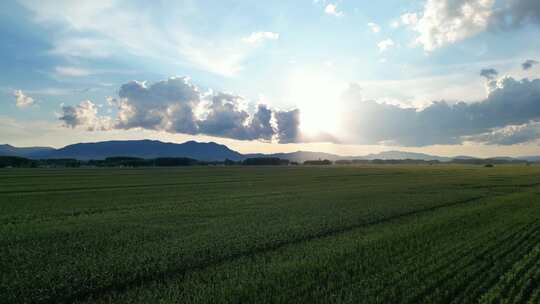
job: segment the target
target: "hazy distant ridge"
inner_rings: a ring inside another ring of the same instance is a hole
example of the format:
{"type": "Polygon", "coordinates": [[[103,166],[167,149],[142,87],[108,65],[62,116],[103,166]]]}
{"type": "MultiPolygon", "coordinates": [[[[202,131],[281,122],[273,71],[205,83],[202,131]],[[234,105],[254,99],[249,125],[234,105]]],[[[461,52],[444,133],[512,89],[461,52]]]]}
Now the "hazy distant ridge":
{"type": "MultiPolygon", "coordinates": [[[[306,160],[327,159],[333,161],[343,159],[365,159],[369,160],[378,159],[388,160],[392,159],[435,160],[443,162],[452,160],[452,158],[419,153],[396,151],[389,151],[361,156],[341,156],[329,153],[302,151],[287,153],[264,154],[260,153],[242,154],[223,145],[212,142],[206,143],[191,141],[179,144],[175,143],[169,143],[153,140],[128,140],[124,141],[108,141],[93,143],[81,143],[70,145],[57,149],[46,147],[31,147],[19,148],[8,145],[0,145],[0,155],[18,156],[36,159],[65,158],[72,158],[81,160],[96,159],[102,159],[115,156],[125,156],[145,158],[170,157],[187,157],[207,161],[221,161],[228,159],[236,161],[254,157],[276,157],[293,161],[302,162],[306,160]]],[[[528,156],[515,159],[533,161],[540,161],[540,156],[528,156]]],[[[474,159],[474,157],[464,156],[456,156],[455,159],[474,159]]],[[[514,159],[509,157],[497,157],[496,159],[514,159]]]]}

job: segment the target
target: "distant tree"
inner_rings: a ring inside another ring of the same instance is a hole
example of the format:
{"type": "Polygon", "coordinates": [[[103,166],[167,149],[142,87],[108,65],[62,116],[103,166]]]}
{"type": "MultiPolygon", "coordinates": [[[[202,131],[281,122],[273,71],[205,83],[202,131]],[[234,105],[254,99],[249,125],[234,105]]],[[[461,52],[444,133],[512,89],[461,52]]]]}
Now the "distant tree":
{"type": "Polygon", "coordinates": [[[234,161],[229,159],[224,159],[226,160],[222,163],[227,166],[235,165],[238,163],[234,161]]]}
{"type": "Polygon", "coordinates": [[[369,164],[370,162],[369,160],[363,159],[353,159],[352,162],[354,164],[369,164]]]}
{"type": "Polygon", "coordinates": [[[326,160],[312,160],[304,161],[304,165],[331,165],[332,163],[332,161],[328,160],[324,159],[326,160]]]}
{"type": "Polygon", "coordinates": [[[271,165],[287,165],[289,164],[289,160],[279,159],[281,158],[269,157],[260,157],[258,158],[250,158],[246,159],[241,163],[244,165],[250,166],[271,165]]]}
{"type": "Polygon", "coordinates": [[[81,166],[82,162],[76,159],[66,158],[64,159],[49,159],[41,160],[39,161],[39,165],[49,167],[58,167],[73,168],[77,168],[81,166]]]}
{"type": "Polygon", "coordinates": [[[0,156],[0,168],[12,167],[17,168],[24,168],[37,167],[37,163],[34,161],[26,158],[13,156],[0,156]]]}
{"type": "Polygon", "coordinates": [[[190,166],[197,165],[198,161],[194,159],[188,158],[156,158],[154,161],[155,166],[160,167],[166,167],[185,166],[190,166]]]}
{"type": "Polygon", "coordinates": [[[109,157],[104,160],[103,165],[109,167],[144,167],[153,166],[153,161],[151,160],[146,160],[142,158],[132,157],[116,156],[118,157],[109,157]]]}

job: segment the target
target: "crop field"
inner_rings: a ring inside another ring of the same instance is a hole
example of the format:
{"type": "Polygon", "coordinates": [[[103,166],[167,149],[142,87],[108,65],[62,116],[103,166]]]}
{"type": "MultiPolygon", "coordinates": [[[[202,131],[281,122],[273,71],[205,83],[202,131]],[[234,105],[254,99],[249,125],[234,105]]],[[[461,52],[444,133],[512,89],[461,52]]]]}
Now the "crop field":
{"type": "Polygon", "coordinates": [[[229,167],[202,167],[151,169],[0,169],[0,303],[540,303],[540,166],[498,166],[494,168],[452,165],[366,166],[229,167]]]}

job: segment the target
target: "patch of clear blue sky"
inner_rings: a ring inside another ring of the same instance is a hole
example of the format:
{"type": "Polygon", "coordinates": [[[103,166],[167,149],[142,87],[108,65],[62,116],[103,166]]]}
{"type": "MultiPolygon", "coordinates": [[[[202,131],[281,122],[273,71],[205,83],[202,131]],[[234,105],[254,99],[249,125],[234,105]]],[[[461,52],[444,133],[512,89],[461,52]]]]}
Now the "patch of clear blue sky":
{"type": "MultiPolygon", "coordinates": [[[[456,44],[445,47],[426,55],[420,47],[408,47],[416,34],[403,28],[393,30],[389,24],[403,13],[420,11],[424,1],[387,0],[383,1],[337,1],[338,9],[345,14],[339,18],[324,13],[324,4],[311,1],[202,1],[124,1],[124,6],[144,11],[153,25],[168,30],[179,22],[190,35],[206,41],[219,41],[221,46],[228,44],[232,47],[240,46],[242,38],[254,32],[267,31],[279,33],[281,37],[275,41],[268,41],[247,54],[239,64],[244,68],[234,76],[222,76],[197,67],[179,58],[177,63],[132,54],[119,48],[109,58],[68,58],[50,53],[56,40],[66,34],[65,24],[36,23],[32,13],[14,1],[1,1],[0,6],[0,35],[3,41],[0,51],[0,99],[0,114],[16,118],[51,118],[61,103],[74,104],[86,99],[104,104],[106,96],[114,96],[120,85],[132,79],[156,81],[175,75],[192,77],[194,82],[202,86],[239,93],[253,100],[260,94],[280,98],[278,92],[292,67],[321,67],[326,62],[333,62],[334,68],[330,72],[347,81],[368,80],[373,81],[429,77],[456,72],[463,73],[465,77],[477,77],[477,63],[538,54],[540,46],[536,31],[525,28],[517,36],[515,31],[486,32],[456,44]],[[32,111],[21,111],[14,106],[12,93],[13,89],[22,89],[40,102],[40,106],[32,111]],[[82,69],[108,71],[81,77],[58,76],[54,72],[57,66],[77,67],[82,69]],[[399,46],[381,54],[377,47],[378,41],[391,38],[399,46]],[[382,27],[381,33],[372,33],[367,26],[367,22],[375,22],[382,27]],[[387,59],[385,63],[378,62],[383,58],[387,59]]],[[[269,102],[294,106],[294,101],[275,100],[269,102]]],[[[72,34],[90,38],[96,33],[84,32],[72,34]]]]}

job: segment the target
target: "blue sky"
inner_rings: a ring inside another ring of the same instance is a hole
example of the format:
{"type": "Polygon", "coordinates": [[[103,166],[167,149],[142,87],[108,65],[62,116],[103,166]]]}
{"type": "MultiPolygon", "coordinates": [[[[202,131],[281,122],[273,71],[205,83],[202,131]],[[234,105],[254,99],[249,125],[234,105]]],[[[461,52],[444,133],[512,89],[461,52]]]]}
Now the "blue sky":
{"type": "Polygon", "coordinates": [[[345,0],[265,1],[24,1],[0,2],[0,33],[3,40],[0,59],[0,141],[20,146],[39,145],[61,146],[75,142],[114,139],[153,138],[178,142],[190,139],[221,142],[243,152],[269,151],[316,150],[345,154],[360,154],[395,149],[433,153],[444,155],[469,154],[482,156],[540,154],[540,85],[538,80],[540,53],[540,4],[532,0],[431,0],[411,1],[383,0],[375,2],[345,0]],[[496,70],[490,77],[479,76],[483,68],[496,70]],[[531,64],[526,69],[521,65],[527,61],[531,64]]]}

